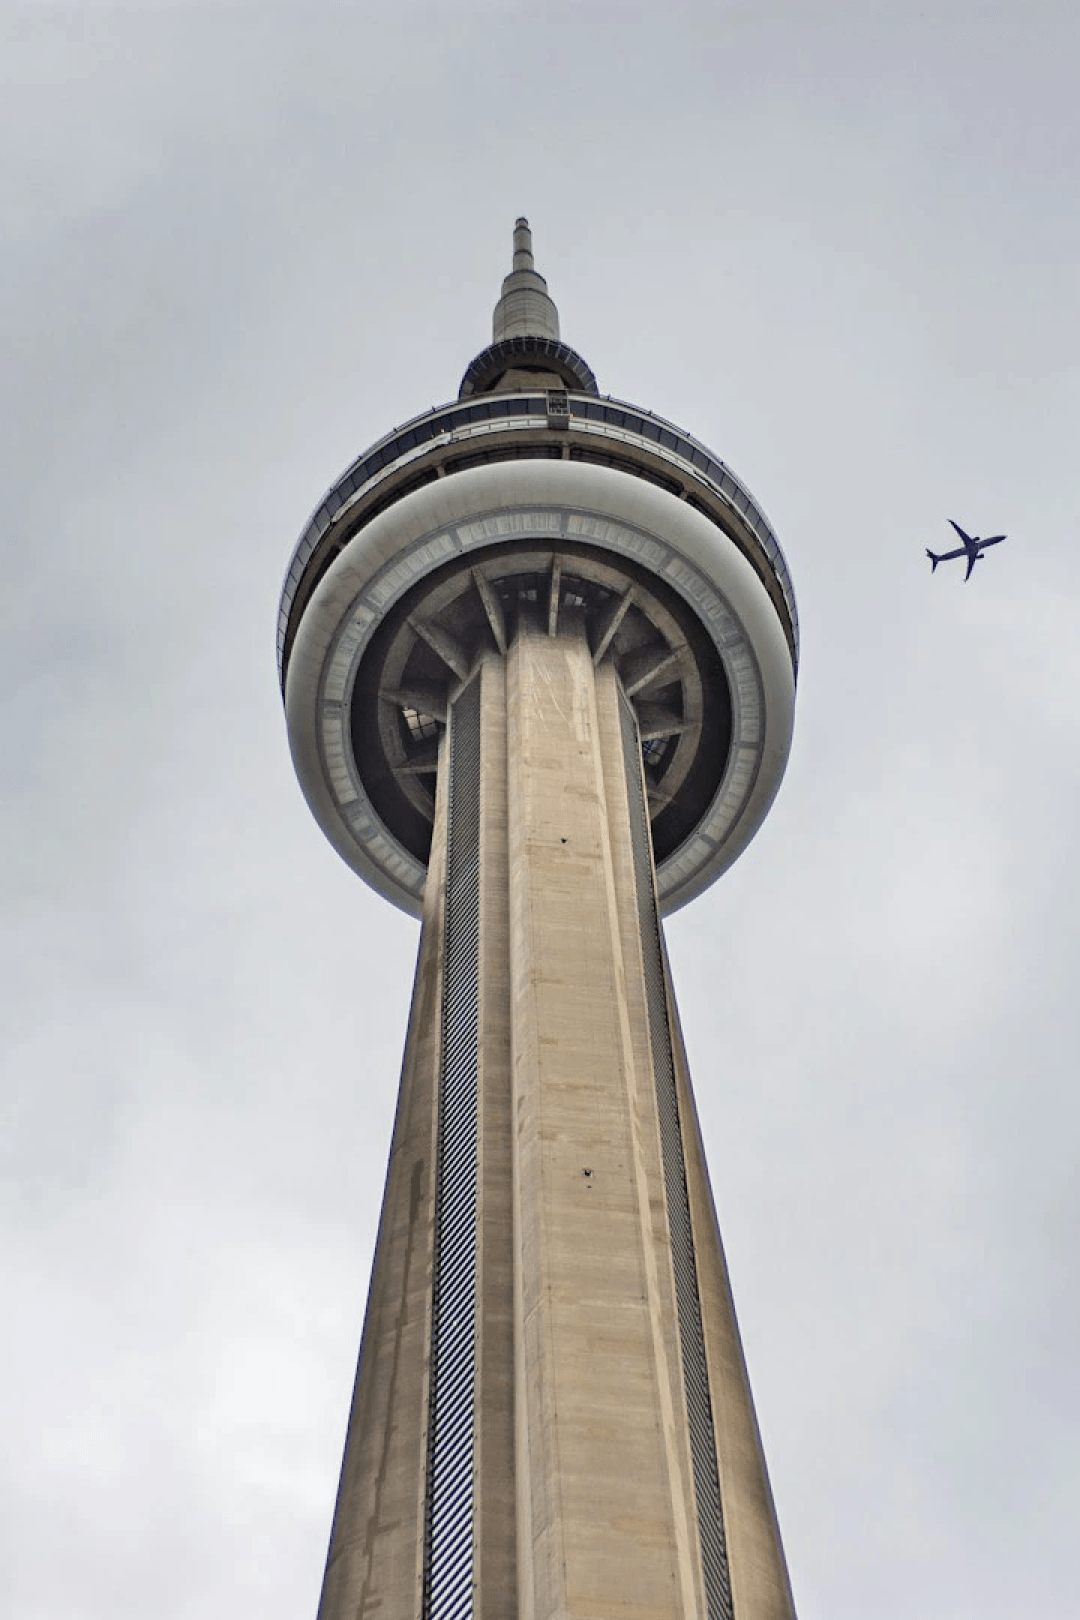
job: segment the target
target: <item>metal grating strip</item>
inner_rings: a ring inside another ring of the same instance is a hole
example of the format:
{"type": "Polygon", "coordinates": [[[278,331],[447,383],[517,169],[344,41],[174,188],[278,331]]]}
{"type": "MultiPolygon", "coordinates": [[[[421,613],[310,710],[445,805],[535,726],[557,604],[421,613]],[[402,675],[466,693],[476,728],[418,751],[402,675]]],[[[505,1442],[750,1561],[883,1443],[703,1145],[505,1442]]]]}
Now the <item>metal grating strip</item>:
{"type": "Polygon", "coordinates": [[[641,749],[636,720],[628,698],[620,691],[620,720],[630,808],[631,835],[648,1016],[659,1117],[665,1186],[701,1554],[709,1620],[734,1620],[714,1429],[679,1114],[655,889],[648,815],[642,779],[641,749]]]}
{"type": "Polygon", "coordinates": [[[473,1515],[476,1264],[477,1260],[477,1205],[479,960],[480,681],[476,677],[453,704],[449,724],[448,833],[442,1039],[437,1164],[431,1368],[425,1538],[423,1620],[468,1620],[473,1611],[473,1515]]]}

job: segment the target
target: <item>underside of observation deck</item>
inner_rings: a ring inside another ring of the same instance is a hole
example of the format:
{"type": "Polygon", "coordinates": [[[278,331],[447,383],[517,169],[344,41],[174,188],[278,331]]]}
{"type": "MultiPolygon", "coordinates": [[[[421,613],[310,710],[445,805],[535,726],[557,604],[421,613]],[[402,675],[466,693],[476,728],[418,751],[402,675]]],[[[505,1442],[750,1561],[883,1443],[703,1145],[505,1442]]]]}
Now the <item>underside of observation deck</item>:
{"type": "Polygon", "coordinates": [[[352,692],[352,746],[373,806],[407,849],[426,864],[430,848],[441,737],[452,693],[487,653],[503,656],[519,630],[531,626],[549,637],[568,631],[584,637],[595,665],[611,663],[633,708],[640,738],[654,843],[660,860],[680,844],[714,797],[726,767],[731,740],[731,695],[720,658],[694,614],[662,583],[628,562],[580,546],[572,550],[535,544],[496,547],[438,570],[416,587],[387,617],[366,656],[352,692]]]}

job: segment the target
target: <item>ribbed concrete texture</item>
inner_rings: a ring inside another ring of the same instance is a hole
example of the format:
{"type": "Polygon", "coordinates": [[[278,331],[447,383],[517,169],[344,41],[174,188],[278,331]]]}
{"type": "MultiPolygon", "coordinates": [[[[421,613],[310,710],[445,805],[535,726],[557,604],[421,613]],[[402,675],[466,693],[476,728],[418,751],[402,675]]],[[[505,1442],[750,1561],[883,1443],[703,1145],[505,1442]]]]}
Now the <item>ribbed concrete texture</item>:
{"type": "Polygon", "coordinates": [[[595,662],[583,624],[568,609],[555,621],[523,615],[505,655],[489,651],[454,696],[441,746],[433,843],[402,1092],[319,1620],[791,1620],[794,1612],[713,1209],[658,921],[638,726],[611,661],[595,662]]]}

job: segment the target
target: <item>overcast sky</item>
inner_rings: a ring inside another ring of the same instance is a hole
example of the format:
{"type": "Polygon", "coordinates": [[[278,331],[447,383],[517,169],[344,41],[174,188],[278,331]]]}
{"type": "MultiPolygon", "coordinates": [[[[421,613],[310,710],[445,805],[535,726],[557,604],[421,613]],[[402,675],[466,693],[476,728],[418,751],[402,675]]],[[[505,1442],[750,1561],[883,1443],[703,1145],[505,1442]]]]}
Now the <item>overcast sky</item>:
{"type": "Polygon", "coordinates": [[[516,214],[527,213],[567,339],[610,391],[673,418],[728,459],[770,515],[791,562],[803,621],[803,657],[793,760],[771,818],[736,868],[668,928],[722,1226],[801,1620],[1075,1620],[1080,1461],[1076,1044],[1080,337],[1080,12],[1074,3],[666,4],[494,0],[375,5],[0,0],[0,262],[4,606],[0,828],[4,845],[0,1611],[7,1620],[302,1620],[316,1609],[366,1290],[418,931],[347,872],[306,812],[288,757],[272,653],[278,592],[291,547],[325,487],[360,450],[399,421],[453,396],[468,360],[486,344],[516,214]],[[1010,534],[964,586],[957,563],[931,575],[924,548],[946,549],[950,516],[973,532],[1010,534]]]}

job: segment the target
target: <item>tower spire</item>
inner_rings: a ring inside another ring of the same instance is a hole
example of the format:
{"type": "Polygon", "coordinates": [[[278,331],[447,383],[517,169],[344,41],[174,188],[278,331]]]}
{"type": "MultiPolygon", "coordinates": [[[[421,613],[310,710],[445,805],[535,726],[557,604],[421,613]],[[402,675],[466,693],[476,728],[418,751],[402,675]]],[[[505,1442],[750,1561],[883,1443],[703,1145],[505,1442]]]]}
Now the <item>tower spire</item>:
{"type": "Polygon", "coordinates": [[[530,270],[535,269],[532,247],[532,235],[528,220],[524,217],[519,217],[515,223],[513,238],[513,271],[530,270]]]}
{"type": "Polygon", "coordinates": [[[504,279],[500,298],[495,308],[493,319],[493,342],[498,343],[514,337],[533,336],[558,341],[560,335],[557,309],[547,290],[546,280],[535,269],[532,247],[532,234],[527,218],[519,217],[515,223],[513,238],[513,261],[511,273],[504,279]]]}
{"type": "Polygon", "coordinates": [[[485,393],[531,390],[564,390],[597,395],[597,380],[583,358],[560,340],[559,313],[547,289],[546,279],[535,269],[530,226],[527,218],[520,217],[514,222],[512,268],[502,283],[501,295],[494,309],[492,343],[471,361],[460,384],[459,398],[485,393]]]}

